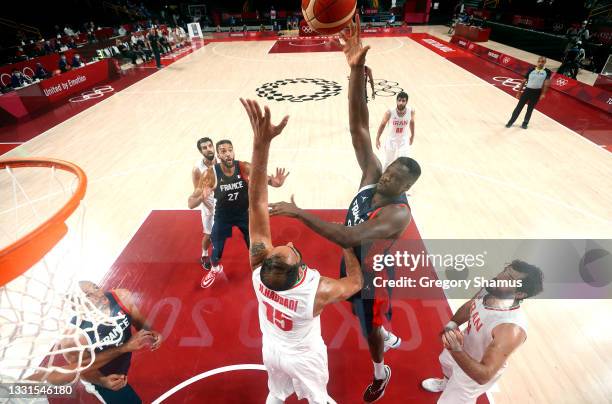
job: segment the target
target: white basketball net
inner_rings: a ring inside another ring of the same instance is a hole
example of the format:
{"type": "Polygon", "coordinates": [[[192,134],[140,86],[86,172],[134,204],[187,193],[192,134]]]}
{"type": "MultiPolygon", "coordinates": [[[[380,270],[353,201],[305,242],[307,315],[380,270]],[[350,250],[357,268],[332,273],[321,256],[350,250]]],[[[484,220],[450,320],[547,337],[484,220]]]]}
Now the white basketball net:
{"type": "MultiPolygon", "coordinates": [[[[0,383],[27,382],[34,373],[45,374],[55,371],[74,375],[74,379],[95,360],[95,349],[102,346],[97,330],[100,324],[116,326],[116,319],[109,317],[93,306],[80,289],[77,274],[82,266],[81,251],[85,210],[82,202],[66,223],[69,229],[67,235],[41,260],[22,275],[0,288],[0,383]],[[92,324],[89,329],[80,329],[72,324],[80,324],[84,319],[92,324]],[[66,361],[64,355],[71,358],[71,367],[66,361]],[[89,330],[93,338],[85,337],[89,330]]],[[[42,167],[6,168],[0,170],[0,248],[4,248],[22,237],[52,215],[64,205],[75,191],[78,180],[75,174],[58,169],[42,167]]],[[[120,333],[114,341],[105,341],[104,345],[117,343],[123,337],[120,333]]]]}

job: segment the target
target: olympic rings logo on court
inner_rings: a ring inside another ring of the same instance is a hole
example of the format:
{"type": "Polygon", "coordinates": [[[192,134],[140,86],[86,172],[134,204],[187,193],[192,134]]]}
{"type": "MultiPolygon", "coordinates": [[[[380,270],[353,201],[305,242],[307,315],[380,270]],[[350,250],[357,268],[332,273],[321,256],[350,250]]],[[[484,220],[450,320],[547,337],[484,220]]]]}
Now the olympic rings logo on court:
{"type": "Polygon", "coordinates": [[[556,84],[559,86],[564,86],[570,82],[566,79],[562,78],[559,78],[556,80],[556,84]]]}
{"type": "Polygon", "coordinates": [[[377,96],[387,97],[391,97],[396,95],[405,90],[400,87],[398,82],[385,80],[386,79],[374,79],[374,94],[377,96]]]}
{"type": "Polygon", "coordinates": [[[104,94],[109,93],[114,91],[113,87],[109,85],[95,87],[88,91],[84,92],[80,95],[75,97],[70,98],[69,101],[75,103],[82,102],[93,99],[99,98],[104,96],[104,94]]]}
{"type": "Polygon", "coordinates": [[[302,32],[309,34],[314,32],[314,30],[308,25],[303,25],[302,28],[302,32]]]}
{"type": "Polygon", "coordinates": [[[507,77],[493,77],[493,80],[497,82],[501,82],[501,85],[508,87],[511,87],[514,91],[518,91],[521,90],[523,81],[522,79],[515,79],[507,77]]]}
{"type": "Polygon", "coordinates": [[[511,60],[510,57],[506,56],[502,59],[502,63],[504,64],[508,64],[511,60]]]}
{"type": "Polygon", "coordinates": [[[295,79],[284,79],[269,83],[266,83],[256,89],[256,93],[260,97],[276,101],[302,102],[309,101],[319,101],[330,97],[337,96],[340,92],[342,88],[337,82],[316,78],[297,78],[295,79]],[[279,91],[279,87],[288,85],[290,84],[311,84],[315,86],[316,91],[310,94],[302,94],[298,95],[288,94],[284,94],[279,91]]]}

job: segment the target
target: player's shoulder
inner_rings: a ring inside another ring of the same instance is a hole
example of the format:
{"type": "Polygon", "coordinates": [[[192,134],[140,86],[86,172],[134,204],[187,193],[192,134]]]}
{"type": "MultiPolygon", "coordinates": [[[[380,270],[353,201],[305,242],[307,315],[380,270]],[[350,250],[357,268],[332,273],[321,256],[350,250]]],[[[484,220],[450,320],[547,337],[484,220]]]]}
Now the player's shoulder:
{"type": "Polygon", "coordinates": [[[119,299],[119,303],[123,304],[124,305],[130,306],[134,303],[133,300],[134,300],[133,295],[131,291],[127,289],[119,288],[120,289],[115,289],[111,290],[111,291],[115,297],[119,299]]]}
{"type": "Polygon", "coordinates": [[[411,217],[411,212],[408,204],[403,202],[397,202],[381,207],[373,216],[373,218],[383,218],[384,220],[405,225],[409,224],[411,217]]]}

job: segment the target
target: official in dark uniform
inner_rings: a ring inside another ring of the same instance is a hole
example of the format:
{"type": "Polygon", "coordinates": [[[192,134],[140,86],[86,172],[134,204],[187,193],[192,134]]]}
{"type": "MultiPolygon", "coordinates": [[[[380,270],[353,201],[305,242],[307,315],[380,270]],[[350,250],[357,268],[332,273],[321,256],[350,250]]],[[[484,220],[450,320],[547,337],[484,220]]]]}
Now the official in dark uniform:
{"type": "Polygon", "coordinates": [[[517,93],[516,97],[520,99],[510,119],[506,125],[507,128],[511,127],[522,111],[526,103],[528,106],[524,120],[521,126],[523,129],[527,129],[530,118],[535,107],[538,102],[543,99],[548,89],[550,83],[551,71],[544,67],[546,63],[546,58],[540,55],[536,67],[532,67],[527,73],[521,85],[521,89],[517,93]]]}
{"type": "Polygon", "coordinates": [[[150,46],[155,58],[157,68],[159,69],[162,67],[161,62],[160,48],[161,44],[160,45],[158,33],[156,28],[152,28],[149,33],[147,38],[149,42],[150,46]]]}

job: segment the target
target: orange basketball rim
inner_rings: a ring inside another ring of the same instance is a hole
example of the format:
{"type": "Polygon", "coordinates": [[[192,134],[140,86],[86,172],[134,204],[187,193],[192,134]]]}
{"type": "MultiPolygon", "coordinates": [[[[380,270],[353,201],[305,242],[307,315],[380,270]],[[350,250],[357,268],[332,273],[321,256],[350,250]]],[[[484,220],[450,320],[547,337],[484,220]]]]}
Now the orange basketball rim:
{"type": "Polygon", "coordinates": [[[0,161],[0,169],[46,167],[51,169],[53,168],[69,172],[76,176],[78,183],[74,192],[63,206],[49,218],[18,240],[0,250],[0,287],[4,286],[9,282],[21,275],[40,260],[67,234],[68,228],[65,222],[78,207],[85,194],[87,185],[87,178],[83,170],[75,164],[60,160],[45,158],[13,158],[0,161]]]}

